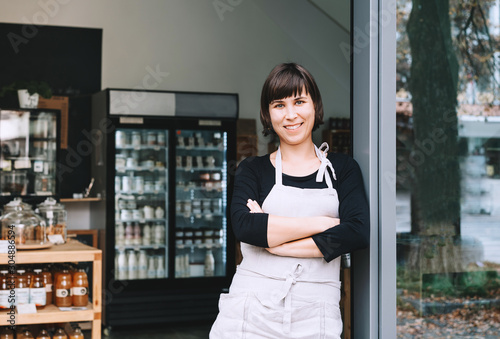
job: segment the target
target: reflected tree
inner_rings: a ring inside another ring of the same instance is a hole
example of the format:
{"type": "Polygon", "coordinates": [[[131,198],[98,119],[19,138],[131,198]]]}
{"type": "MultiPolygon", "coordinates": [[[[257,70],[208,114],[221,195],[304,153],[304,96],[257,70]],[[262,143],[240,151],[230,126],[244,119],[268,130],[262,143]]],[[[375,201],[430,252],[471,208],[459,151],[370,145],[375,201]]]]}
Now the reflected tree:
{"type": "Polygon", "coordinates": [[[462,269],[460,259],[462,254],[456,240],[460,234],[460,220],[461,180],[458,147],[457,95],[473,82],[476,87],[483,90],[491,90],[495,82],[495,52],[498,48],[498,41],[489,34],[486,12],[493,1],[424,0],[398,1],[398,88],[410,92],[412,105],[412,137],[403,140],[410,151],[406,168],[407,183],[411,189],[411,233],[419,237],[420,245],[411,255],[415,264],[428,272],[457,271],[462,269]]]}

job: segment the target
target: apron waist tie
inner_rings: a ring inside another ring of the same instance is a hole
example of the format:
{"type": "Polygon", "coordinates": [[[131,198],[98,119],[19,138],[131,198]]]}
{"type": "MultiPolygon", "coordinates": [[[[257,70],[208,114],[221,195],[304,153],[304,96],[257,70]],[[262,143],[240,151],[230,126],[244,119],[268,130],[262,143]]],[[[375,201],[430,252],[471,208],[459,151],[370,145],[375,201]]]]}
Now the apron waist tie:
{"type": "Polygon", "coordinates": [[[297,282],[297,278],[299,277],[303,270],[303,266],[300,264],[296,264],[290,273],[288,274],[284,283],[280,290],[274,295],[274,302],[277,303],[284,299],[284,305],[283,328],[283,332],[288,335],[291,331],[291,323],[292,305],[291,296],[289,292],[292,286],[297,282]]]}

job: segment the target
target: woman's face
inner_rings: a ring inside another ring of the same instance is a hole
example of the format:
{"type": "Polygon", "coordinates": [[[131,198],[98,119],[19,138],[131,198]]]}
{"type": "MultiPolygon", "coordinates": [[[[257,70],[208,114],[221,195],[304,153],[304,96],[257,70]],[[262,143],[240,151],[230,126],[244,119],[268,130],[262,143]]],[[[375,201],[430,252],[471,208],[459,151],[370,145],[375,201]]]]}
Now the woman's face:
{"type": "Polygon", "coordinates": [[[280,138],[280,143],[284,143],[292,145],[297,145],[306,141],[310,141],[312,137],[312,131],[315,120],[315,110],[313,102],[310,95],[303,89],[301,95],[294,96],[272,101],[269,105],[269,110],[273,129],[280,138]]]}

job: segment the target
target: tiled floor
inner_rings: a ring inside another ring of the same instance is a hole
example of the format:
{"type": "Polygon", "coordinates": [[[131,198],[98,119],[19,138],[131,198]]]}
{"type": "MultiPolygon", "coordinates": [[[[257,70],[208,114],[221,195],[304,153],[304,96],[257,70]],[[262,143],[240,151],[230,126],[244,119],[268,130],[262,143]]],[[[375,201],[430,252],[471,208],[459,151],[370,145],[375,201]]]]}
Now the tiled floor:
{"type": "Polygon", "coordinates": [[[184,324],[186,323],[177,325],[135,326],[132,328],[112,328],[108,336],[103,334],[102,339],[129,339],[133,338],[162,339],[166,338],[169,339],[207,339],[209,331],[211,327],[212,323],[194,323],[184,324]]]}

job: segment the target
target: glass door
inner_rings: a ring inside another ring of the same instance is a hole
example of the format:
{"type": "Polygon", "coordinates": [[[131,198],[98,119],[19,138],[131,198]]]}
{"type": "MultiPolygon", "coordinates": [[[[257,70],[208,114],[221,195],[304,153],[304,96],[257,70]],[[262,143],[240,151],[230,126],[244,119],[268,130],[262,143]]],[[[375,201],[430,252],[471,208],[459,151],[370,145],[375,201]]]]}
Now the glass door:
{"type": "Polygon", "coordinates": [[[115,173],[115,246],[116,254],[115,258],[116,278],[120,280],[151,279],[160,279],[168,277],[168,165],[168,131],[156,129],[123,129],[116,130],[115,173]]]}
{"type": "Polygon", "coordinates": [[[175,233],[175,278],[225,276],[226,272],[227,241],[226,237],[227,227],[226,211],[227,199],[227,133],[222,131],[194,130],[176,130],[175,174],[176,178],[175,233]]]}
{"type": "Polygon", "coordinates": [[[0,190],[2,196],[45,196],[56,195],[56,162],[57,140],[57,113],[49,111],[17,111],[3,110],[0,113],[0,190]]]}

